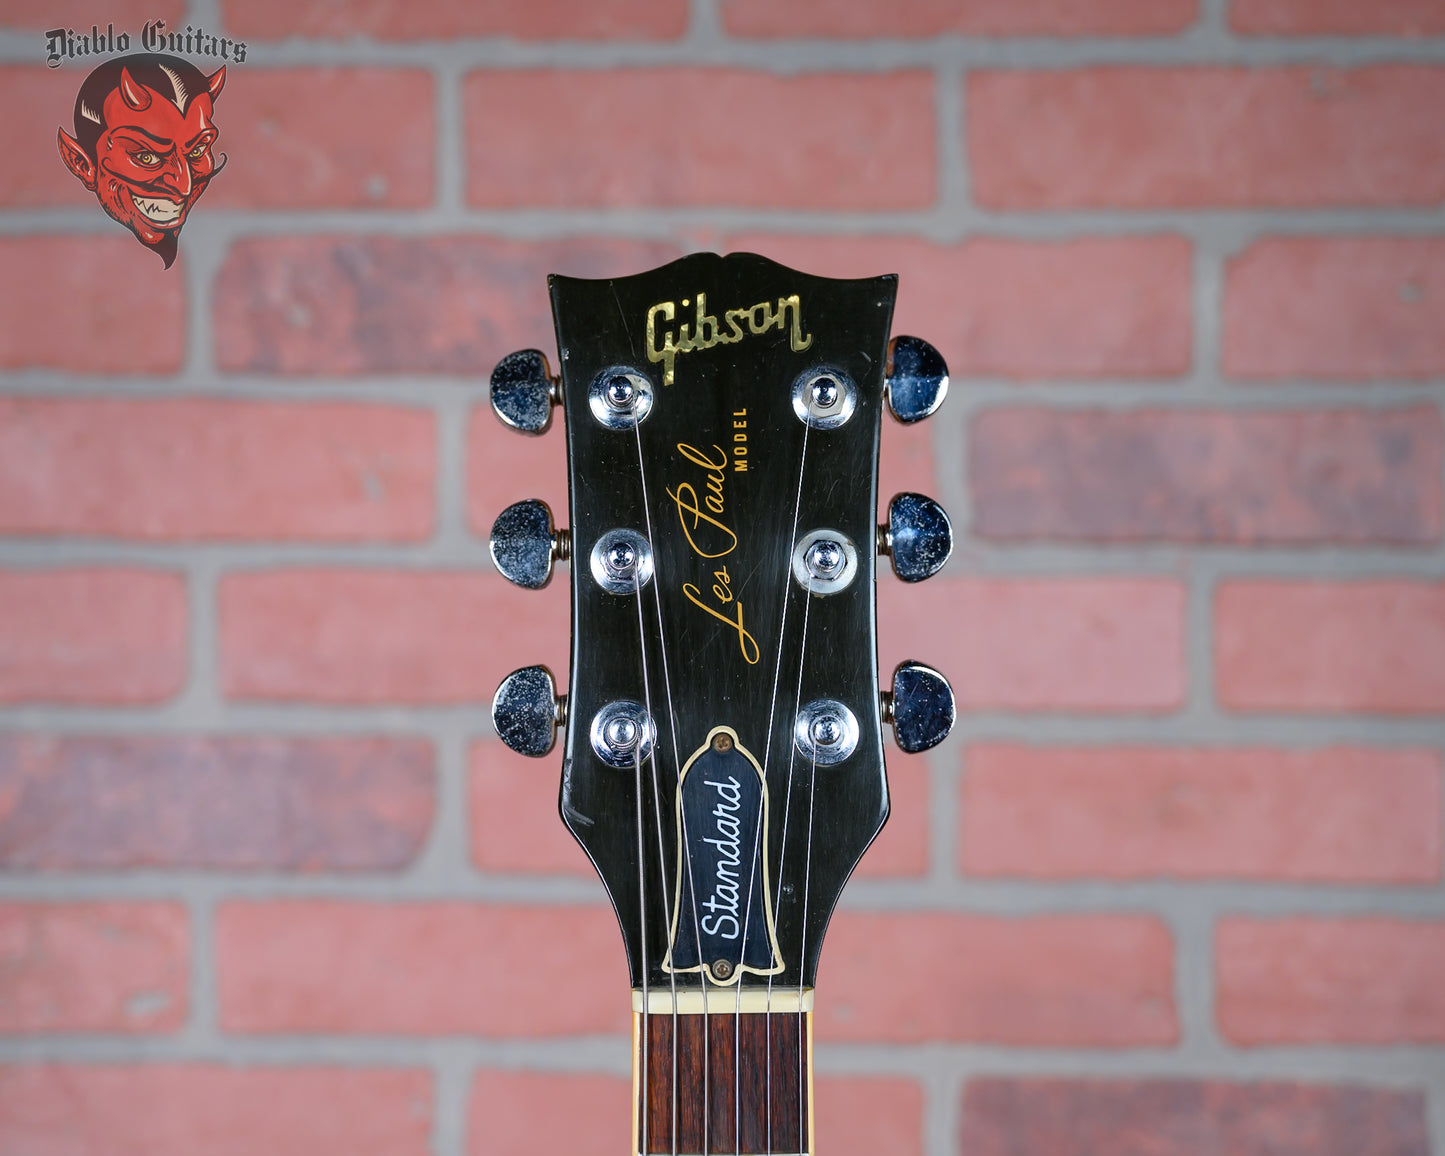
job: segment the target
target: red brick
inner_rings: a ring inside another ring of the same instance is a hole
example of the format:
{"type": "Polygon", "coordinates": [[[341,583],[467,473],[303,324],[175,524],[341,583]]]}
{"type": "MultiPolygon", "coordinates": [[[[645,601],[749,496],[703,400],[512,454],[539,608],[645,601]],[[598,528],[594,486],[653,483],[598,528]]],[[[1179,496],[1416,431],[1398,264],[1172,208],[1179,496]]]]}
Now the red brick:
{"type": "MultiPolygon", "coordinates": [[[[431,74],[422,70],[365,68],[246,69],[229,71],[227,85],[216,106],[217,150],[232,158],[202,197],[201,208],[224,206],[245,208],[418,207],[432,203],[434,180],[434,100],[431,74]]],[[[0,175],[0,204],[19,206],[88,204],[100,212],[96,199],[63,165],[56,141],[56,122],[73,133],[73,105],[86,72],[11,65],[0,69],[0,93],[10,106],[52,109],[55,115],[11,118],[0,130],[0,143],[17,162],[0,175]]],[[[196,61],[208,73],[219,62],[196,61]]],[[[108,10],[105,19],[123,27],[108,10]]]]}
{"type": "Polygon", "coordinates": [[[885,1152],[893,1156],[923,1156],[923,1099],[921,1086],[909,1079],[873,1077],[850,1077],[823,1075],[815,1078],[815,1141],[818,1150],[839,1156],[875,1156],[885,1152]]]}
{"type": "MultiPolygon", "coordinates": [[[[28,0],[0,0],[0,24],[9,29],[28,29],[43,31],[62,26],[87,34],[100,17],[94,0],[49,0],[41,7],[28,0]]],[[[184,15],[185,5],[179,0],[114,0],[104,5],[101,29],[105,31],[105,23],[113,23],[116,34],[125,31],[132,37],[132,47],[138,49],[134,40],[144,22],[161,18],[172,24],[184,15]]],[[[72,60],[67,58],[60,72],[68,76],[76,89],[83,78],[75,76],[75,70],[85,70],[88,57],[78,56],[72,60]]]]}
{"type": "Polygon", "coordinates": [[[400,868],[413,860],[428,833],[436,796],[431,745],[419,739],[364,738],[160,737],[2,735],[0,739],[0,865],[9,868],[76,868],[191,867],[233,869],[343,870],[400,868]]]}
{"type": "MultiPolygon", "coordinates": [[[[101,213],[97,200],[66,167],[59,152],[57,128],[73,133],[73,110],[79,88],[87,72],[83,71],[86,58],[79,58],[80,71],[64,67],[53,70],[37,64],[0,66],[0,99],[6,108],[44,110],[44,115],[11,115],[0,119],[0,155],[6,156],[6,164],[0,170],[0,204],[9,207],[45,207],[86,204],[101,213]]],[[[6,4],[6,8],[25,8],[24,22],[48,29],[57,25],[48,22],[50,5],[44,6],[44,18],[35,18],[43,9],[32,3],[6,4]]],[[[88,3],[84,15],[75,17],[93,23],[96,12],[88,3]]],[[[44,41],[37,34],[31,41],[38,53],[44,41]]],[[[0,20],[6,26],[22,19],[17,12],[16,21],[0,20]]],[[[13,245],[16,238],[6,237],[5,245],[13,245]]],[[[107,12],[107,22],[117,18],[107,12]]]]}
{"type": "Polygon", "coordinates": [[[1437,0],[1372,0],[1367,5],[1351,0],[1232,0],[1229,11],[1229,24],[1233,31],[1246,34],[1281,35],[1388,35],[1413,37],[1445,34],[1445,10],[1437,0]]]}
{"type": "Polygon", "coordinates": [[[305,375],[438,373],[486,377],[504,354],[529,346],[556,351],[546,279],[553,272],[588,277],[626,275],[658,265],[678,255],[673,245],[655,242],[609,241],[513,242],[481,237],[405,238],[312,235],[245,239],[232,245],[214,288],[214,320],[217,362],[224,370],[305,375]]]}
{"type": "Polygon", "coordinates": [[[115,703],[150,703],[166,700],[181,691],[187,672],[187,598],[184,579],[175,573],[119,568],[0,571],[0,702],[115,703]]]}
{"type": "Polygon", "coordinates": [[[540,662],[550,665],[562,685],[568,666],[568,589],[560,581],[544,592],[523,591],[486,572],[332,569],[287,570],[232,574],[222,578],[219,594],[221,679],[226,694],[232,698],[347,703],[412,703],[489,702],[502,678],[519,666],[540,662]]]}
{"type": "Polygon", "coordinates": [[[640,206],[729,205],[752,208],[843,210],[913,209],[931,206],[936,196],[934,81],[926,72],[778,75],[724,68],[658,68],[605,71],[509,70],[471,73],[464,85],[469,204],[480,207],[640,206]],[[683,119],[657,120],[662,109],[690,109],[683,119]]]}
{"type": "Polygon", "coordinates": [[[535,1156],[539,1153],[566,1153],[570,1156],[613,1156],[627,1144],[631,1129],[631,1081],[615,1076],[487,1070],[481,1070],[473,1080],[469,1104],[468,1156],[535,1156]]]}
{"type": "Polygon", "coordinates": [[[315,38],[369,38],[403,41],[492,37],[519,40],[672,40],[685,34],[688,22],[687,0],[550,0],[520,4],[477,4],[464,0],[445,0],[419,5],[397,0],[346,0],[321,6],[299,6],[284,0],[222,0],[228,28],[236,35],[272,40],[296,36],[315,38]]]}
{"type": "Polygon", "coordinates": [[[857,870],[857,878],[888,878],[926,875],[929,869],[929,816],[931,809],[928,761],[900,754],[890,747],[887,767],[890,813],[882,832],[866,852],[857,870]]]}
{"type": "MultiPolygon", "coordinates": [[[[560,413],[555,415],[552,428],[540,437],[522,435],[502,425],[489,405],[478,405],[470,415],[467,438],[467,483],[469,523],[474,533],[485,539],[495,518],[506,506],[525,498],[537,498],[547,502],[559,527],[569,523],[565,428],[560,413]]],[[[557,581],[567,581],[565,567],[556,573],[557,581]]],[[[557,360],[549,354],[549,364],[557,360]]]]}
{"type": "Polygon", "coordinates": [[[8,1142],[3,1151],[30,1156],[209,1156],[312,1156],[323,1151],[361,1156],[429,1156],[433,1107],[432,1076],[420,1070],[301,1066],[266,1068],[190,1063],[128,1065],[0,1065],[0,1131],[8,1142]]]}
{"type": "Polygon", "coordinates": [[[15,534],[64,534],[146,539],[304,539],[334,541],[419,540],[433,530],[435,454],[433,416],[420,409],[341,403],[281,404],[203,400],[132,400],[0,398],[0,532],[15,534]]]}
{"type": "Polygon", "coordinates": [[[1185,691],[1183,586],[1173,580],[1145,578],[1017,579],[936,579],[918,586],[904,586],[883,576],[878,591],[880,669],[888,676],[898,662],[910,657],[938,666],[949,677],[961,709],[1106,712],[1131,711],[1168,712],[1182,705],[1185,691]]]}
{"type": "MultiPolygon", "coordinates": [[[[231,69],[226,88],[216,105],[217,148],[235,158],[206,193],[205,204],[249,209],[345,207],[421,207],[432,203],[435,144],[433,80],[429,71],[397,68],[242,69],[231,69]]],[[[291,12],[305,11],[292,3],[291,12]]]]}
{"type": "Polygon", "coordinates": [[[1235,917],[1222,920],[1216,930],[1215,951],[1217,974],[1216,1006],[1220,1030],[1231,1042],[1245,1046],[1304,1043],[1383,1044],[1445,1044],[1445,923],[1379,918],[1296,918],[1272,920],[1235,917]]]}
{"type": "Polygon", "coordinates": [[[1123,915],[1038,916],[1018,919],[975,915],[929,914],[869,914],[847,911],[835,917],[823,950],[816,1015],[819,1039],[911,1043],[943,1041],[1039,1046],[1137,1046],[1174,1044],[1179,1036],[1173,998],[1173,942],[1163,922],[1151,917],[1123,915]]]}
{"type": "Polygon", "coordinates": [[[1311,207],[1358,205],[1437,205],[1445,196],[1445,125],[1433,112],[1445,102],[1445,69],[1431,66],[1383,65],[1350,70],[1316,66],[1280,68],[1206,67],[1175,68],[1105,67],[1056,72],[981,72],[967,78],[967,145],[975,197],[988,208],[1311,207]]]}
{"type": "MultiPolygon", "coordinates": [[[[469,1107],[469,1153],[473,1156],[531,1156],[538,1152],[567,1153],[571,1156],[611,1156],[630,1133],[631,1085],[626,1078],[598,1075],[482,1070],[473,1081],[469,1107]]],[[[819,1149],[841,1156],[872,1156],[885,1151],[898,1156],[922,1156],[922,1098],[920,1086],[910,1080],[824,1076],[816,1079],[816,1135],[819,1149]]]]}
{"type": "Polygon", "coordinates": [[[992,538],[1118,541],[1149,540],[1248,544],[1367,543],[1418,545],[1439,541],[1442,523],[1441,471],[1445,456],[1445,434],[1438,410],[1421,406],[1406,409],[1283,412],[1135,411],[1059,411],[1040,408],[994,409],[977,416],[970,430],[969,470],[976,533],[992,538]]]}
{"type": "Polygon", "coordinates": [[[558,811],[559,781],[556,760],[540,760],[515,754],[497,742],[476,742],[471,747],[469,798],[473,861],[481,870],[541,874],[561,873],[595,879],[597,874],[589,859],[563,823],[558,811]]]}
{"type": "Polygon", "coordinates": [[[964,1088],[960,1153],[964,1156],[1088,1156],[1108,1152],[1146,1152],[1151,1156],[1430,1156],[1424,1096],[1420,1092],[1279,1082],[1226,1083],[1221,1081],[1022,1079],[972,1079],[964,1088]]]}
{"type": "Polygon", "coordinates": [[[931,495],[937,493],[938,485],[930,430],[924,425],[905,426],[899,423],[888,422],[881,433],[878,492],[880,520],[886,520],[888,503],[894,495],[904,491],[920,492],[931,495]]]}
{"type": "MultiPolygon", "coordinates": [[[[248,208],[417,207],[431,204],[434,180],[433,84],[430,74],[421,70],[362,68],[248,69],[230,70],[227,85],[216,105],[217,149],[232,158],[202,197],[198,211],[219,206],[248,208]]],[[[0,94],[9,106],[54,109],[54,115],[9,118],[0,129],[0,144],[15,161],[0,176],[0,204],[14,206],[89,205],[101,212],[94,196],[62,164],[56,137],[57,123],[72,133],[74,99],[87,72],[27,66],[0,67],[0,94]]],[[[134,264],[155,263],[130,242],[134,264]]],[[[129,29],[136,39],[140,24],[157,17],[153,10],[129,29]]],[[[122,29],[120,19],[107,10],[104,18],[122,29]]],[[[208,73],[219,62],[195,61],[208,73]]],[[[86,31],[95,18],[93,10],[84,17],[86,31]]]]}
{"type": "Polygon", "coordinates": [[[384,905],[356,901],[227,902],[217,913],[218,998],[223,1029],[236,1033],[427,1034],[536,1037],[627,1032],[631,1015],[625,955],[615,916],[608,907],[528,907],[439,902],[384,905]]]}
{"type": "Polygon", "coordinates": [[[1177,33],[1188,27],[1196,18],[1197,0],[1098,0],[1084,5],[1063,0],[814,0],[807,4],[778,5],[762,0],[721,0],[724,28],[736,35],[767,38],[796,37],[852,39],[930,37],[944,35],[991,36],[1075,36],[1086,35],[1141,36],[1177,33]]]}
{"type": "Polygon", "coordinates": [[[1350,711],[1390,714],[1445,713],[1445,585],[1403,581],[1318,582],[1233,580],[1221,584],[1216,595],[1215,676],[1220,702],[1235,710],[1327,712],[1350,711]]]}
{"type": "Polygon", "coordinates": [[[1025,241],[983,237],[948,246],[904,238],[746,234],[729,238],[730,248],[759,252],[814,274],[853,278],[897,271],[900,278],[893,332],[921,335],[943,352],[953,375],[1016,379],[1066,378],[1173,377],[1189,371],[1192,355],[1192,254],[1188,241],[1174,236],[1084,238],[1061,241],[1025,241]]]}
{"type": "Polygon", "coordinates": [[[1224,302],[1223,368],[1230,376],[1243,379],[1284,379],[1303,377],[1334,379],[1426,378],[1445,371],[1445,240],[1433,238],[1355,238],[1292,237],[1261,239],[1227,262],[1224,302]]]}
{"type": "Polygon", "coordinates": [[[1275,749],[1055,748],[984,744],[968,748],[959,812],[959,867],[966,873],[985,876],[1143,878],[1236,878],[1348,883],[1426,883],[1440,881],[1442,868],[1442,763],[1437,751],[1338,747],[1309,751],[1275,749]]]}
{"type": "Polygon", "coordinates": [[[187,1016],[190,937],[186,911],[177,903],[43,903],[0,903],[0,972],[5,978],[0,993],[0,1033],[104,1032],[157,1033],[173,1031],[183,1026],[187,1016]]]}
{"type": "Polygon", "coordinates": [[[45,235],[0,237],[0,265],[8,274],[0,280],[0,313],[7,321],[0,329],[0,365],[9,368],[46,368],[88,373],[170,373],[179,370],[183,354],[185,321],[185,278],[179,264],[168,271],[131,236],[107,234],[83,237],[45,235]]]}

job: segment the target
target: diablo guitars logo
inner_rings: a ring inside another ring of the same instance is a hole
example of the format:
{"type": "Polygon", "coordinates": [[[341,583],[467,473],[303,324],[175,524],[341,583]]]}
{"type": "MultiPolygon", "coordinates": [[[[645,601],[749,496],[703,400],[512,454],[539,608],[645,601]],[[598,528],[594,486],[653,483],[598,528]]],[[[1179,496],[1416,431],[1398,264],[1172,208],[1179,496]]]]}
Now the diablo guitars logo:
{"type": "Polygon", "coordinates": [[[80,88],[74,108],[74,136],[61,127],[58,137],[59,152],[68,169],[95,195],[108,215],[128,228],[170,268],[175,259],[179,234],[193,206],[225,163],[225,155],[212,152],[219,133],[213,122],[214,108],[227,76],[224,65],[208,76],[182,58],[157,54],[134,54],[106,61],[90,73],[80,88]]]}

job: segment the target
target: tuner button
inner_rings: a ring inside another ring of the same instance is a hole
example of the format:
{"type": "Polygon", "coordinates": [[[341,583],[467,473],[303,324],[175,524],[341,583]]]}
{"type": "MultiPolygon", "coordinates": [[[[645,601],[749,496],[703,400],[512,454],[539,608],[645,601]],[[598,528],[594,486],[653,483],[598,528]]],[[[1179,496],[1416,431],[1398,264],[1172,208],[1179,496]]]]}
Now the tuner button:
{"type": "Polygon", "coordinates": [[[496,733],[509,748],[523,755],[538,757],[546,755],[554,744],[557,727],[565,721],[567,697],[556,696],[554,677],[545,666],[523,667],[509,675],[499,686],[492,703],[492,721],[496,733]]]}
{"type": "Polygon", "coordinates": [[[898,336],[890,342],[885,382],[888,405],[895,418],[904,423],[914,423],[934,413],[944,401],[949,383],[947,365],[941,354],[930,343],[914,337],[898,336]]]}
{"type": "Polygon", "coordinates": [[[954,696],[948,681],[940,672],[920,663],[909,661],[899,665],[894,672],[891,694],[883,695],[883,720],[892,724],[897,745],[906,753],[917,753],[935,746],[947,737],[955,720],[956,712],[954,696]]]}
{"type": "Polygon", "coordinates": [[[567,559],[570,552],[568,531],[555,529],[550,508],[543,500],[529,499],[509,505],[494,521],[489,538],[490,554],[499,572],[512,583],[527,589],[543,589],[551,580],[554,561],[567,559]]]}
{"type": "Polygon", "coordinates": [[[504,425],[527,434],[540,435],[550,426],[552,406],[559,401],[559,384],[551,372],[545,355],[540,350],[526,349],[507,355],[495,366],[490,379],[490,397],[492,408],[504,425]]]}
{"type": "Polygon", "coordinates": [[[889,503],[887,524],[879,527],[879,545],[881,551],[889,556],[896,576],[904,582],[919,582],[938,572],[950,558],[953,544],[951,523],[945,511],[936,501],[921,494],[905,492],[895,496],[889,503]]]}

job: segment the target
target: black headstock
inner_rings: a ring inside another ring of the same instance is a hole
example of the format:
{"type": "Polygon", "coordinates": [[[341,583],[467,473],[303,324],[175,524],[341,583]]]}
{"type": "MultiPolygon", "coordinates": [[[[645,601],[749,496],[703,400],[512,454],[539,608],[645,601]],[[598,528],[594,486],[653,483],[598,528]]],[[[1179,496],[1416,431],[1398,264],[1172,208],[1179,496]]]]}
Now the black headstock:
{"type": "Polygon", "coordinates": [[[526,586],[545,585],[556,559],[572,561],[572,665],[565,704],[542,668],[520,670],[503,684],[493,709],[499,735],[525,754],[546,753],[557,725],[564,726],[561,814],[598,869],[619,916],[635,985],[734,984],[812,985],[822,936],[845,881],[888,815],[881,727],[891,721],[903,749],[925,749],[945,736],[954,714],[946,682],[930,668],[905,664],[880,696],[875,639],[874,586],[878,553],[890,552],[900,577],[915,581],[937,570],[949,556],[950,528],[941,508],[915,494],[894,500],[886,527],[875,524],[879,427],[886,397],[899,418],[914,421],[935,409],[948,382],[941,358],[922,341],[888,338],[897,279],[832,280],[797,273],[760,256],[697,254],[644,274],[611,280],[550,279],[562,377],[556,383],[536,350],[510,356],[494,375],[493,402],[504,422],[537,433],[561,405],[569,444],[570,531],[558,531],[544,507],[516,506],[499,517],[492,544],[499,570],[526,586]]]}

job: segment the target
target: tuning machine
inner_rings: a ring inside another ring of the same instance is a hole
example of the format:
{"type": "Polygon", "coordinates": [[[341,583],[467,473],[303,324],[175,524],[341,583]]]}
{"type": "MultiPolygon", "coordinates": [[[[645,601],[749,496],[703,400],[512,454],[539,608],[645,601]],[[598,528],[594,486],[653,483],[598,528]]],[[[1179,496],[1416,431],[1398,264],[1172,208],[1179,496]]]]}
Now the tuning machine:
{"type": "Polygon", "coordinates": [[[508,427],[530,435],[541,435],[550,425],[553,407],[560,403],[560,380],[553,375],[545,355],[537,349],[526,349],[509,354],[496,365],[490,377],[490,397],[492,408],[500,420],[508,427]]]}
{"type": "Polygon", "coordinates": [[[908,753],[917,753],[935,746],[948,736],[956,717],[956,707],[953,693],[947,678],[935,669],[914,661],[905,661],[895,669],[892,681],[892,690],[881,695],[882,721],[893,726],[895,740],[900,749],[908,753]]]}
{"type": "Polygon", "coordinates": [[[492,703],[492,721],[496,733],[507,746],[518,753],[532,757],[543,757],[553,748],[558,727],[566,723],[567,698],[556,694],[555,681],[548,667],[537,665],[522,668],[507,676],[499,686],[492,703]]]}
{"type": "Polygon", "coordinates": [[[538,499],[528,499],[513,504],[502,511],[494,522],[489,537],[490,554],[499,572],[512,583],[527,589],[543,589],[551,580],[554,562],[567,560],[570,555],[570,533],[554,526],[552,512],[546,502],[538,499]]]}
{"type": "Polygon", "coordinates": [[[890,340],[885,378],[886,396],[889,409],[897,420],[909,425],[933,414],[942,404],[946,396],[949,380],[947,365],[941,354],[930,343],[918,338],[901,335],[890,340]]]}
{"type": "Polygon", "coordinates": [[[888,505],[888,522],[878,527],[878,551],[889,557],[896,576],[904,582],[919,582],[938,572],[951,556],[953,541],[951,522],[946,512],[936,501],[921,494],[906,492],[895,496],[888,505]]]}

